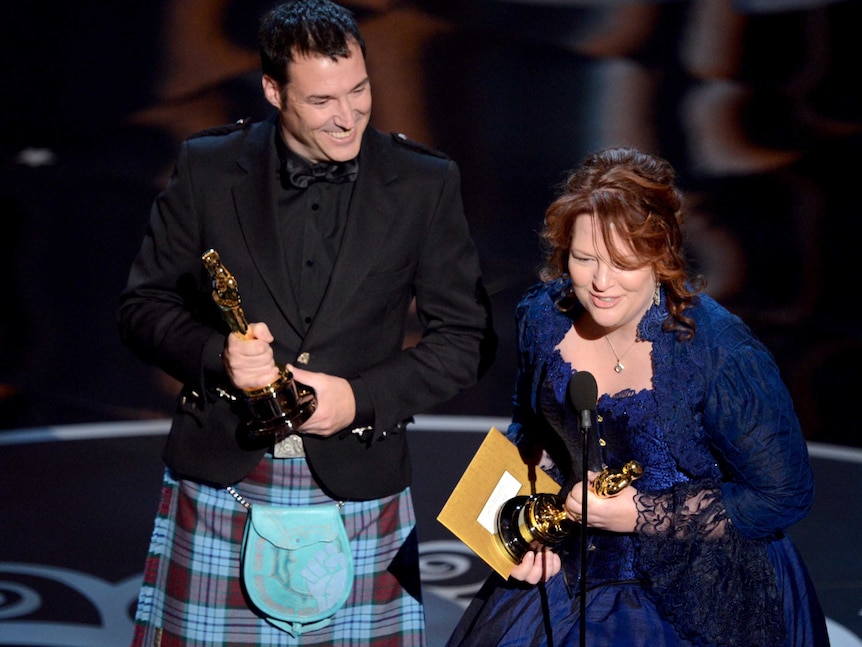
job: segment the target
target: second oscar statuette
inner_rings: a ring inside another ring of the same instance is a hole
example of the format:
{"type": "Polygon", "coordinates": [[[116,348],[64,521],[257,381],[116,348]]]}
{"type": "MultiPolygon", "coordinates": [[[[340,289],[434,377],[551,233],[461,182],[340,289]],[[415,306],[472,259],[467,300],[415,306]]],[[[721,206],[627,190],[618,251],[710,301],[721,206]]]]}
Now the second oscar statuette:
{"type": "MultiPolygon", "coordinates": [[[[520,562],[526,552],[544,547],[554,548],[562,543],[574,528],[575,522],[568,518],[564,505],[564,496],[548,493],[538,493],[527,496],[517,496],[507,501],[501,508],[497,516],[497,539],[504,552],[516,563],[520,562]]],[[[596,495],[603,498],[615,496],[643,474],[643,468],[635,461],[628,461],[619,472],[605,468],[593,481],[593,490],[596,495]]]]}

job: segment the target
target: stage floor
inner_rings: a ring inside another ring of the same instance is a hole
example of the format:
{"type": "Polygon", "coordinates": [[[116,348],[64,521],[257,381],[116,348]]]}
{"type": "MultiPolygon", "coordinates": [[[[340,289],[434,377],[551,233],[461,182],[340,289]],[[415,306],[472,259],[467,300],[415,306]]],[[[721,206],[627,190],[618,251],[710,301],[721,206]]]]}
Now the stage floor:
{"type": "MultiPolygon", "coordinates": [[[[160,454],[168,421],[157,420],[49,427],[0,431],[0,472],[5,512],[0,535],[0,642],[1,646],[74,647],[117,647],[127,644],[131,635],[134,609],[162,477],[160,454]]],[[[427,611],[429,647],[441,647],[471,597],[490,570],[435,519],[491,425],[505,429],[506,419],[471,417],[419,416],[410,433],[415,466],[413,491],[418,515],[424,598],[427,611]]],[[[862,503],[858,483],[862,482],[862,450],[814,443],[810,445],[818,492],[811,515],[789,531],[807,562],[829,620],[833,647],[862,647],[862,503]]]]}

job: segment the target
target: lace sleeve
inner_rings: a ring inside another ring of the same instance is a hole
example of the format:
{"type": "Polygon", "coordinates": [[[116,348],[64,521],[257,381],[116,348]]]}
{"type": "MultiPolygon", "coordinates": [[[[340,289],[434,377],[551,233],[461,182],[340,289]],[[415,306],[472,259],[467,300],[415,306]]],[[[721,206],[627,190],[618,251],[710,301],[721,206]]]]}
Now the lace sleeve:
{"type": "Polygon", "coordinates": [[[698,644],[702,642],[718,645],[757,645],[765,647],[782,644],[784,639],[783,613],[773,569],[768,559],[766,541],[747,539],[736,531],[726,512],[718,482],[683,484],[664,494],[638,493],[635,499],[638,510],[637,531],[637,567],[650,586],[650,592],[658,606],[682,635],[698,644]]]}
{"type": "Polygon", "coordinates": [[[655,495],[640,492],[636,497],[636,503],[638,510],[637,531],[646,536],[687,542],[694,539],[719,540],[725,536],[730,522],[721,499],[720,490],[716,487],[699,489],[689,492],[683,492],[683,488],[678,488],[671,493],[655,495]]]}

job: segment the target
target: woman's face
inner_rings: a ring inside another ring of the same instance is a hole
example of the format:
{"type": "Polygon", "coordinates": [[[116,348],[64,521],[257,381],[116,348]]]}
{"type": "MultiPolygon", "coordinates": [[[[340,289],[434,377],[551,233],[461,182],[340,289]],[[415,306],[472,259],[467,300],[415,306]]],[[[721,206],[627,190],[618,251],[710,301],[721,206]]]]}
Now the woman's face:
{"type": "MultiPolygon", "coordinates": [[[[651,303],[656,284],[656,278],[652,267],[648,265],[632,270],[624,269],[612,264],[607,248],[591,214],[581,214],[575,219],[568,263],[568,269],[572,282],[575,295],[595,323],[607,332],[629,325],[635,328],[651,303]]],[[[626,242],[614,234],[614,243],[619,250],[634,258],[634,252],[626,242]]]]}

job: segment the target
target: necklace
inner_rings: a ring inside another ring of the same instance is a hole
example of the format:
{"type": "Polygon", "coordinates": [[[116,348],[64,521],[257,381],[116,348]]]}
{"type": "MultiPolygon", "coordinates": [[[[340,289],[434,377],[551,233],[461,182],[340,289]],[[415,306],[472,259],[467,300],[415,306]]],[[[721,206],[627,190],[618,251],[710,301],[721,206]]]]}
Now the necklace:
{"type": "Polygon", "coordinates": [[[631,349],[637,341],[637,336],[635,339],[626,351],[622,355],[618,355],[608,335],[605,335],[605,338],[609,345],[617,361],[614,367],[614,371],[619,374],[625,369],[625,365],[622,363],[622,359],[631,349]]]}

